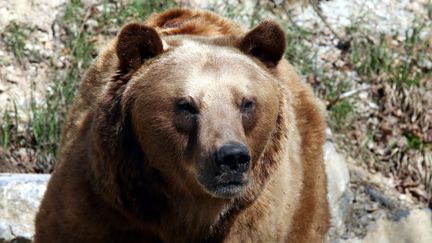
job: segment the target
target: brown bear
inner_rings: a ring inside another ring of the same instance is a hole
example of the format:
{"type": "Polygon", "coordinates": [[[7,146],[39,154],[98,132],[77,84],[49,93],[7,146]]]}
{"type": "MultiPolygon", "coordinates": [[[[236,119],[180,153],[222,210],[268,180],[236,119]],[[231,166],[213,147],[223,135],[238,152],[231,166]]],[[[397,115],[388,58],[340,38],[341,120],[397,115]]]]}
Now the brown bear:
{"type": "Polygon", "coordinates": [[[57,164],[36,218],[35,242],[307,242],[322,242],[329,226],[329,216],[322,146],[324,142],[325,122],[317,101],[309,87],[302,81],[283,57],[286,42],[283,30],[275,22],[265,21],[249,31],[211,12],[173,9],[152,16],[144,23],[130,23],[123,27],[118,35],[100,54],[83,81],[65,125],[57,164]]]}

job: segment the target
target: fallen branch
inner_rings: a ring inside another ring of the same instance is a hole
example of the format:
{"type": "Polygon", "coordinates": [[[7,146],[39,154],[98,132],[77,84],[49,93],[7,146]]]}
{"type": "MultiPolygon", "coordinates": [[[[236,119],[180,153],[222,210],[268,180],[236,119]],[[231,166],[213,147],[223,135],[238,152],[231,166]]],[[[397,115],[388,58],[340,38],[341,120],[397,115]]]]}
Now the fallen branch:
{"type": "Polygon", "coordinates": [[[365,84],[360,87],[356,89],[348,91],[339,95],[339,96],[334,99],[328,101],[327,108],[329,108],[336,104],[338,102],[342,100],[357,94],[358,93],[362,91],[368,90],[370,87],[370,85],[366,84],[365,84]]]}

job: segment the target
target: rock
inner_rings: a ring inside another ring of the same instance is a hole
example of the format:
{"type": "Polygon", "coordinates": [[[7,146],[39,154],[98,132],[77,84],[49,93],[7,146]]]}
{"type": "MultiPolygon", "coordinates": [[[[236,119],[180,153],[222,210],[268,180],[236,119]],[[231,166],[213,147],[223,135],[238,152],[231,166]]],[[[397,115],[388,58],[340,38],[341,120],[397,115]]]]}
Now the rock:
{"type": "Polygon", "coordinates": [[[338,49],[334,47],[330,47],[328,48],[321,48],[320,51],[319,56],[320,54],[320,59],[324,60],[324,61],[332,63],[336,63],[337,61],[341,61],[341,51],[338,49]]]}
{"type": "Polygon", "coordinates": [[[385,207],[388,208],[393,209],[397,207],[395,203],[390,199],[383,194],[383,193],[376,189],[371,187],[370,187],[366,189],[372,200],[381,204],[385,207]]]}
{"type": "Polygon", "coordinates": [[[52,85],[53,73],[54,69],[50,64],[50,59],[56,59],[62,47],[53,27],[56,22],[63,14],[65,10],[67,1],[63,0],[18,0],[14,1],[0,1],[0,31],[1,35],[0,46],[0,82],[3,86],[0,92],[0,119],[4,113],[14,109],[15,105],[20,116],[19,123],[22,124],[26,123],[27,119],[23,119],[24,114],[29,114],[31,110],[31,101],[42,101],[45,97],[47,87],[52,85]],[[23,42],[23,47],[19,48],[19,58],[15,56],[11,49],[11,43],[16,43],[15,32],[9,28],[16,25],[20,31],[20,42],[23,42]]]}
{"type": "Polygon", "coordinates": [[[421,243],[428,243],[432,242],[432,211],[429,209],[413,209],[406,216],[397,221],[392,221],[382,218],[375,224],[375,228],[370,230],[364,239],[351,239],[344,241],[339,242],[372,243],[378,242],[381,243],[390,243],[399,242],[408,243],[412,242],[421,243]]]}
{"type": "Polygon", "coordinates": [[[330,206],[332,228],[331,228],[327,237],[327,242],[336,242],[338,240],[345,230],[344,222],[347,215],[349,206],[351,201],[351,193],[348,186],[349,184],[349,174],[347,166],[344,159],[336,150],[335,144],[331,141],[331,133],[329,129],[327,131],[327,140],[324,146],[324,159],[326,167],[328,193],[328,197],[330,206]]]}
{"type": "MultiPolygon", "coordinates": [[[[337,31],[343,31],[345,27],[361,22],[365,26],[362,28],[368,28],[373,29],[377,32],[382,33],[391,33],[391,31],[396,31],[403,38],[405,31],[409,29],[415,19],[415,14],[408,10],[411,1],[397,1],[387,0],[383,1],[369,0],[353,0],[349,1],[345,0],[334,0],[330,1],[320,1],[320,8],[322,13],[326,18],[329,25],[333,27],[337,31]]],[[[294,13],[294,19],[297,24],[304,27],[312,28],[316,28],[317,24],[321,30],[325,24],[317,18],[316,14],[310,5],[306,9],[296,9],[297,12],[294,13]]],[[[414,2],[420,2],[418,0],[414,2]]]]}
{"type": "Polygon", "coordinates": [[[46,188],[47,183],[50,175],[44,174],[0,174],[0,242],[10,242],[30,242],[31,239],[34,233],[34,218],[46,188]]]}
{"type": "Polygon", "coordinates": [[[13,21],[19,23],[35,25],[37,28],[47,32],[51,32],[51,26],[57,14],[58,14],[62,11],[66,1],[64,0],[18,0],[14,1],[0,1],[0,16],[2,16],[0,19],[0,33],[2,33],[8,24],[13,21]]]}

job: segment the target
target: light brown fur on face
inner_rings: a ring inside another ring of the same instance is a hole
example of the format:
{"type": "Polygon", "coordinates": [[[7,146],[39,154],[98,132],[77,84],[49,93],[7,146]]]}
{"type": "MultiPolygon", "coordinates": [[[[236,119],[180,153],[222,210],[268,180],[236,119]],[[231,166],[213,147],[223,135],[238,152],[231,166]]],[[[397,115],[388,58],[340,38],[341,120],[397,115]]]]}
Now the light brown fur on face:
{"type": "Polygon", "coordinates": [[[325,125],[318,103],[311,90],[282,57],[285,47],[284,33],[276,22],[266,21],[248,31],[210,12],[174,9],[151,16],[145,23],[127,24],[99,56],[83,81],[64,128],[58,162],[36,219],[35,242],[322,242],[329,226],[329,217],[322,149],[325,125]],[[222,150],[227,144],[242,148],[238,165],[224,164],[232,161],[221,160],[222,150]]]}

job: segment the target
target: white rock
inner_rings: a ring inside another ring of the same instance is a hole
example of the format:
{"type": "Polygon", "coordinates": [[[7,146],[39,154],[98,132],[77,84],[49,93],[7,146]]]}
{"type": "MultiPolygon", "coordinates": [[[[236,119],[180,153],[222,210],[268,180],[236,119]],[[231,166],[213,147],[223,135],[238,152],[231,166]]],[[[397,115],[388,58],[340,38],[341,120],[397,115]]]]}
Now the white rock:
{"type": "Polygon", "coordinates": [[[324,159],[326,167],[328,195],[329,205],[330,203],[331,222],[333,226],[329,232],[327,242],[334,242],[344,231],[344,220],[346,216],[351,199],[349,188],[348,186],[349,182],[349,172],[345,160],[336,150],[335,144],[331,140],[331,133],[329,129],[327,129],[327,140],[324,146],[324,159]]]}
{"type": "MultiPolygon", "coordinates": [[[[381,33],[391,33],[391,31],[395,31],[403,36],[404,32],[409,29],[415,17],[414,13],[407,11],[411,3],[407,0],[400,1],[390,0],[353,0],[349,1],[345,0],[334,0],[330,1],[321,1],[320,6],[322,13],[326,18],[328,23],[337,30],[342,30],[346,27],[351,25],[357,21],[361,21],[374,30],[381,33]]],[[[299,25],[307,27],[312,27],[317,24],[323,29],[324,24],[317,16],[310,5],[309,7],[303,10],[299,10],[294,17],[294,19],[299,25]]]]}
{"type": "Polygon", "coordinates": [[[428,243],[432,242],[432,214],[431,210],[427,209],[419,210],[421,209],[416,209],[411,211],[407,217],[403,218],[396,222],[390,221],[383,219],[377,222],[377,228],[369,233],[364,239],[359,242],[366,243],[373,243],[377,242],[382,243],[408,242],[423,243],[428,243]]]}
{"type": "Polygon", "coordinates": [[[3,240],[10,241],[17,237],[21,237],[29,239],[33,236],[34,230],[34,218],[44,193],[46,189],[46,185],[50,175],[42,174],[0,174],[0,243],[3,240]]]}
{"type": "Polygon", "coordinates": [[[11,22],[14,21],[22,24],[26,24],[38,27],[38,29],[44,30],[45,32],[50,33],[51,31],[51,26],[56,16],[62,9],[66,1],[64,0],[16,0],[12,1],[0,1],[0,33],[4,32],[4,28],[11,22]]]}

